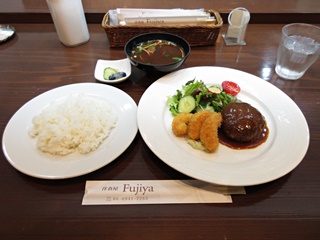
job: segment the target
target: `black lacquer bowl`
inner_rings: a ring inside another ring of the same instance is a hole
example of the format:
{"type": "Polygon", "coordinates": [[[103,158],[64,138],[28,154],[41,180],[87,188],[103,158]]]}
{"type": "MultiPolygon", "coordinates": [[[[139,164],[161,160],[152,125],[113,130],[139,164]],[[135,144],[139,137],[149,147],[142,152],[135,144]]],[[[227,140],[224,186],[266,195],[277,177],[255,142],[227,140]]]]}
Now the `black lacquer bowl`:
{"type": "Polygon", "coordinates": [[[139,35],[129,40],[126,44],[124,50],[126,54],[132,65],[148,73],[166,73],[174,71],[178,68],[184,63],[188,56],[190,52],[190,46],[188,42],[184,39],[176,35],[168,33],[160,32],[155,32],[153,33],[148,33],[139,35]],[[131,53],[135,46],[143,42],[149,41],[150,40],[161,40],[173,42],[182,48],[185,54],[181,60],[168,64],[153,64],[143,63],[135,60],[130,57],[131,53]]]}

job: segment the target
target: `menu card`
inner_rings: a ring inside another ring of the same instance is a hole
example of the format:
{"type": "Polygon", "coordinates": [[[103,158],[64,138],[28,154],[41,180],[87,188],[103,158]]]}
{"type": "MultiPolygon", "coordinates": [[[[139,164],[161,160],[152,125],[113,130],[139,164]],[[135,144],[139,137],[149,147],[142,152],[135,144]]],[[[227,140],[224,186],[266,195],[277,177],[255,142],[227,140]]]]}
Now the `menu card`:
{"type": "Polygon", "coordinates": [[[175,204],[198,203],[232,203],[232,199],[231,194],[245,194],[245,190],[244,187],[232,187],[215,185],[197,180],[125,180],[121,181],[86,181],[85,192],[82,205],[113,205],[136,204],[175,204]]]}

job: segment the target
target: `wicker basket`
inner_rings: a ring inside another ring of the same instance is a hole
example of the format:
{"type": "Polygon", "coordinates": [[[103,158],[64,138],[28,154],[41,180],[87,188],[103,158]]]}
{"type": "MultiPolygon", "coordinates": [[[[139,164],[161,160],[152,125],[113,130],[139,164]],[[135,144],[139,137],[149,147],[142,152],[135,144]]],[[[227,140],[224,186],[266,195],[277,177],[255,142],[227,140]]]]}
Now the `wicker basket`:
{"type": "Polygon", "coordinates": [[[103,19],[102,23],[102,27],[104,28],[108,38],[110,47],[124,47],[128,40],[129,40],[135,36],[145,33],[152,32],[166,32],[170,33],[175,34],[187,40],[190,46],[204,46],[215,45],[215,43],[220,31],[220,29],[223,23],[222,19],[219,13],[213,10],[205,10],[212,16],[216,17],[216,22],[211,24],[205,24],[201,26],[187,26],[189,25],[175,27],[161,26],[140,26],[109,26],[109,13],[106,13],[103,19]]]}

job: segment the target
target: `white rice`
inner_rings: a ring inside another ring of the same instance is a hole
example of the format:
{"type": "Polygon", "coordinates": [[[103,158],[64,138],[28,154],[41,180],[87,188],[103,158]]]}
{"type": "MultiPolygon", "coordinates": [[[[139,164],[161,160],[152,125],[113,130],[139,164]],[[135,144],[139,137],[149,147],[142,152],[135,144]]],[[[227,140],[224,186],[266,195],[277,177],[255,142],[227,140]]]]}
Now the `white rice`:
{"type": "Polygon", "coordinates": [[[107,103],[88,97],[83,94],[69,96],[64,102],[53,102],[38,115],[32,119],[33,127],[29,132],[30,136],[37,138],[37,146],[41,151],[56,155],[61,155],[63,156],[77,151],[83,154],[87,154],[97,149],[102,142],[108,137],[111,131],[115,126],[117,121],[117,117],[112,108],[107,103]]]}

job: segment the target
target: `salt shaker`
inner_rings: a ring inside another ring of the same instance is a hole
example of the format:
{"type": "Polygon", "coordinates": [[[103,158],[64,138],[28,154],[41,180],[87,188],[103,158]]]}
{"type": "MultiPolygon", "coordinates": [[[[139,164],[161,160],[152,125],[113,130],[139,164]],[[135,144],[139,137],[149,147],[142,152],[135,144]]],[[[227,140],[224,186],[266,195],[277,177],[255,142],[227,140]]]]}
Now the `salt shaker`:
{"type": "Polygon", "coordinates": [[[86,21],[83,8],[82,1],[80,0],[46,0],[57,32],[59,39],[64,45],[69,47],[74,46],[80,45],[87,42],[90,38],[86,21]]]}

